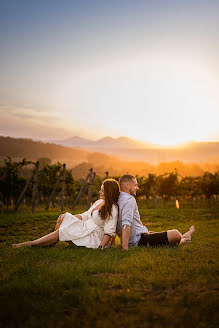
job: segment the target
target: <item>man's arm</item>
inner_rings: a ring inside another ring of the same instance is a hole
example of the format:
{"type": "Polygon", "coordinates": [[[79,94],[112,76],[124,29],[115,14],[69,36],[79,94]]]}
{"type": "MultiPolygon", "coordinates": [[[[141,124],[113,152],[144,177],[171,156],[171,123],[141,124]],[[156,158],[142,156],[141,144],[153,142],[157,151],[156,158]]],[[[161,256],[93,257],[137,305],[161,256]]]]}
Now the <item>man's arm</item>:
{"type": "Polygon", "coordinates": [[[134,196],[131,200],[130,198],[123,207],[121,212],[122,222],[122,248],[126,250],[128,250],[128,246],[130,234],[130,227],[131,227],[133,223],[134,211],[136,202],[134,198],[134,196]]]}
{"type": "Polygon", "coordinates": [[[130,233],[130,226],[126,225],[125,224],[122,228],[122,249],[128,250],[128,246],[130,233]]]}

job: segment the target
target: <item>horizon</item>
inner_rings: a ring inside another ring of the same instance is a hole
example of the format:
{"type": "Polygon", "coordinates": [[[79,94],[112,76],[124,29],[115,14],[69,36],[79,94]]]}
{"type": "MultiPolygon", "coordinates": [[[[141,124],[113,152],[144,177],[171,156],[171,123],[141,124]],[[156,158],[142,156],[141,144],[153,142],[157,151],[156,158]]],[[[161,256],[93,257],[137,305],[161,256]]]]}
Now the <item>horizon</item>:
{"type": "Polygon", "coordinates": [[[219,3],[214,1],[186,0],[182,3],[171,0],[157,0],[152,3],[140,0],[134,2],[118,0],[114,3],[95,0],[91,3],[87,0],[82,3],[71,0],[55,1],[40,0],[35,3],[24,0],[11,2],[0,2],[0,41],[2,45],[0,65],[0,134],[18,138],[27,138],[44,140],[67,139],[75,135],[92,140],[97,140],[108,135],[114,138],[125,136],[140,142],[169,147],[192,142],[219,142],[219,95],[218,91],[219,79],[219,49],[217,42],[219,35],[219,3]]]}
{"type": "Polygon", "coordinates": [[[87,170],[87,164],[91,163],[100,171],[118,170],[118,166],[122,169],[126,168],[126,172],[129,168],[128,163],[130,163],[132,169],[143,174],[144,170],[144,165],[148,165],[148,173],[152,167],[163,163],[163,173],[168,172],[164,170],[172,170],[176,167],[180,169],[181,174],[185,174],[185,165],[188,174],[190,173],[195,174],[201,170],[212,172],[218,171],[219,155],[219,142],[201,143],[192,143],[179,146],[166,147],[156,145],[150,146],[143,146],[141,144],[130,142],[117,142],[116,139],[98,142],[74,141],[61,142],[36,140],[29,138],[14,138],[0,136],[0,146],[1,152],[0,161],[2,165],[5,159],[10,156],[12,160],[21,160],[25,158],[29,160],[36,161],[41,158],[48,158],[53,164],[57,162],[64,163],[69,167],[78,167],[80,172],[80,167],[87,170]]]}
{"type": "MultiPolygon", "coordinates": [[[[179,143],[170,145],[158,144],[148,142],[128,137],[129,136],[124,136],[114,137],[106,135],[106,136],[101,137],[92,139],[93,138],[87,138],[80,136],[75,135],[69,138],[59,139],[46,139],[34,137],[26,136],[28,137],[22,136],[24,137],[15,137],[8,135],[0,135],[0,137],[7,137],[17,139],[24,139],[31,140],[37,142],[50,143],[55,144],[61,142],[62,142],[76,138],[77,138],[91,142],[95,142],[109,138],[115,140],[121,139],[124,138],[133,141],[142,145],[142,149],[147,149],[147,146],[152,149],[154,148],[156,149],[160,148],[165,149],[174,149],[181,148],[181,149],[185,148],[194,144],[209,143],[219,143],[219,140],[210,141],[206,140],[197,141],[195,140],[191,140],[184,142],[179,143]]],[[[68,148],[77,148],[77,146],[71,146],[65,145],[60,143],[60,145],[61,145],[68,148]]],[[[78,146],[79,148],[82,146],[78,146]]]]}

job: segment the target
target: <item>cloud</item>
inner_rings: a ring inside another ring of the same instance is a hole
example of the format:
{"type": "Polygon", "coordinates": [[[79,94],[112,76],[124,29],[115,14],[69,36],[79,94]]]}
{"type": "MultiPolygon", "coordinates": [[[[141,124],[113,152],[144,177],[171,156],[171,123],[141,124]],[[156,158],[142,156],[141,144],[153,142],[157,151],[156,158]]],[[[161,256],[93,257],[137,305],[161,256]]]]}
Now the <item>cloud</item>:
{"type": "Polygon", "coordinates": [[[72,127],[57,113],[52,114],[49,112],[31,108],[19,107],[0,106],[0,113],[1,117],[0,126],[0,135],[9,135],[13,137],[28,137],[40,139],[46,139],[67,138],[72,136],[75,134],[80,136],[80,132],[79,128],[72,127]]]}
{"type": "Polygon", "coordinates": [[[30,108],[26,107],[19,107],[13,106],[15,107],[7,106],[1,106],[0,108],[0,112],[2,113],[6,113],[9,115],[7,116],[19,117],[24,119],[28,119],[32,120],[33,119],[37,120],[39,119],[41,121],[43,119],[47,121],[55,121],[59,120],[59,118],[57,114],[56,114],[51,117],[51,113],[37,109],[30,108]]]}

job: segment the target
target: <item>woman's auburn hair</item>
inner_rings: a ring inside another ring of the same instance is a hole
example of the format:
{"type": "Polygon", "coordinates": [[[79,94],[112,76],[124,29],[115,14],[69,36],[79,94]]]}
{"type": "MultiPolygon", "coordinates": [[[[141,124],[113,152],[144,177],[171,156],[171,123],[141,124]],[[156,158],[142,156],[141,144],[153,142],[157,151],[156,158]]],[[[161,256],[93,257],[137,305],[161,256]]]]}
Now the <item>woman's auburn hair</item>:
{"type": "Polygon", "coordinates": [[[113,204],[117,205],[118,199],[120,192],[120,187],[118,182],[114,179],[107,179],[103,181],[104,193],[104,198],[105,198],[102,206],[100,207],[99,212],[101,219],[105,220],[110,217],[110,216],[112,212],[112,208],[113,204]]]}

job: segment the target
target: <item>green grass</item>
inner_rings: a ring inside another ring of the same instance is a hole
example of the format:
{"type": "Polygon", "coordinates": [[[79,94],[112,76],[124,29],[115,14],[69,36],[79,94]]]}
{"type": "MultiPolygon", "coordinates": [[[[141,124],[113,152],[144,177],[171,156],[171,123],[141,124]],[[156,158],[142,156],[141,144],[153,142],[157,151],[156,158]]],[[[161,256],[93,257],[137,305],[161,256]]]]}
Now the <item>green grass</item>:
{"type": "Polygon", "coordinates": [[[37,248],[25,248],[15,249],[10,246],[14,243],[34,239],[52,231],[57,217],[61,213],[52,211],[48,212],[39,211],[34,214],[22,211],[16,214],[0,215],[0,227],[1,279],[1,321],[2,327],[49,327],[96,327],[100,328],[125,327],[170,327],[209,328],[218,327],[218,294],[219,288],[217,280],[218,274],[218,217],[219,211],[215,209],[158,209],[140,210],[142,220],[150,230],[159,231],[174,228],[179,229],[183,234],[191,224],[196,224],[196,229],[192,243],[178,247],[142,248],[134,248],[127,252],[122,250],[117,243],[112,249],[99,250],[73,247],[61,241],[55,247],[37,248]]]}

